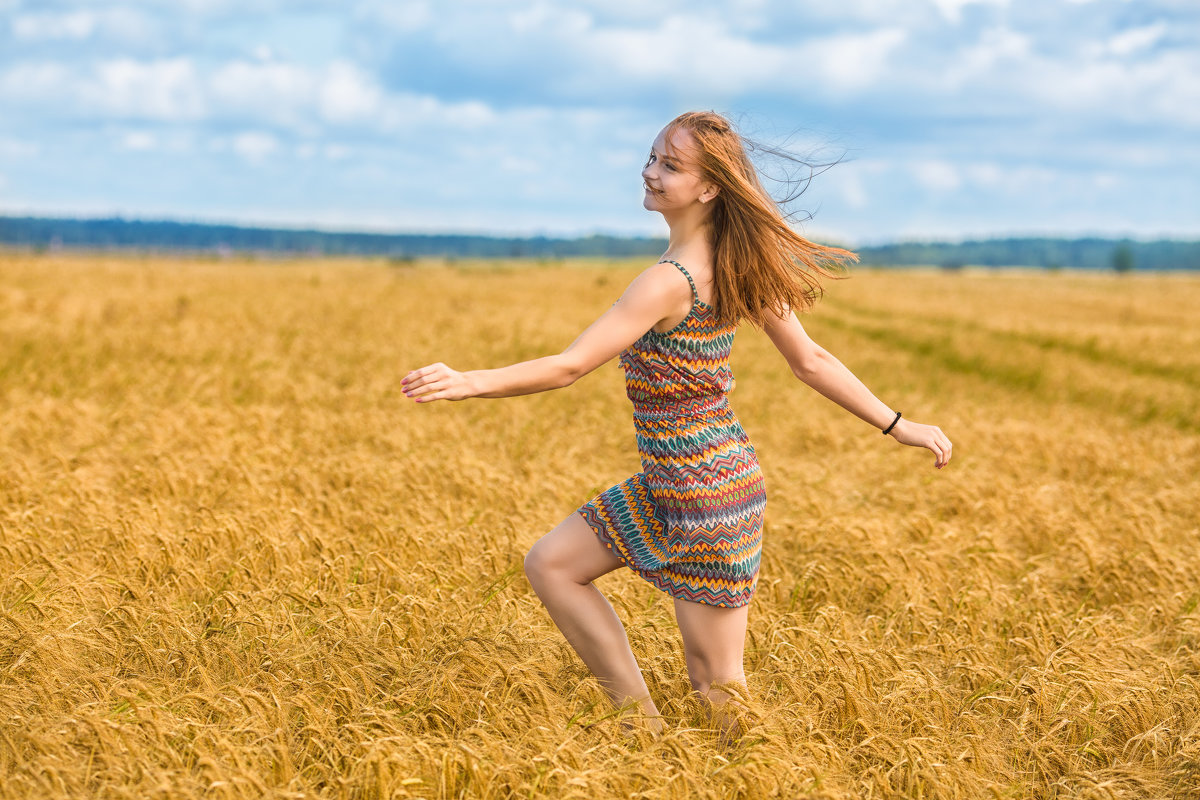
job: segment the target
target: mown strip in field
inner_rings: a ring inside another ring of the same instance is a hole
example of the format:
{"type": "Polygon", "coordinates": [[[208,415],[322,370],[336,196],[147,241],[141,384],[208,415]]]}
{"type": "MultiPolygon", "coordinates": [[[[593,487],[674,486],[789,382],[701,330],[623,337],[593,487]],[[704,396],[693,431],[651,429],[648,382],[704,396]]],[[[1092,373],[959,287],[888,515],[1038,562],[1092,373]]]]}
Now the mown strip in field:
{"type": "Polygon", "coordinates": [[[948,316],[907,314],[855,304],[849,304],[833,301],[828,304],[839,313],[876,321],[884,321],[894,328],[931,327],[948,334],[965,333],[983,334],[996,340],[1032,345],[1042,350],[1068,353],[1102,365],[1119,367],[1133,374],[1178,381],[1195,388],[1200,388],[1200,365],[1167,363],[1132,356],[1111,346],[1103,345],[1095,335],[1082,339],[1063,338],[1031,329],[1019,330],[992,327],[961,316],[948,316]]]}
{"type": "Polygon", "coordinates": [[[1200,432],[1200,409],[1191,390],[1194,385],[1190,371],[1173,369],[1166,375],[1154,365],[1130,366],[1124,358],[1109,362],[1043,341],[1044,337],[998,334],[980,326],[958,326],[952,321],[892,317],[895,324],[878,324],[879,316],[865,310],[848,312],[842,307],[837,315],[822,316],[822,323],[890,347],[905,350],[954,373],[969,374],[1018,393],[1031,394],[1046,402],[1066,402],[1114,413],[1140,424],[1161,422],[1187,432],[1200,432]],[[1140,385],[1130,382],[1130,374],[1176,383],[1168,392],[1149,382],[1140,385]],[[1056,351],[1074,357],[1073,363],[1054,362],[1043,355],[1056,351]],[[1082,368],[1089,364],[1102,369],[1090,370],[1082,368]],[[920,328],[935,329],[923,335],[920,328]],[[1009,344],[997,348],[996,340],[1009,344]]]}

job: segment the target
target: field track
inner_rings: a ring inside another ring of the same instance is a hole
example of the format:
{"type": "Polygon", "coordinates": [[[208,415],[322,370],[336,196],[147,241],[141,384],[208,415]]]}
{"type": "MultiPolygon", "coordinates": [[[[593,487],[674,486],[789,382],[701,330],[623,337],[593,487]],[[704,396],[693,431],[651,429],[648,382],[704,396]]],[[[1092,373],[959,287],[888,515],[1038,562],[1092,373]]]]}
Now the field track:
{"type": "Polygon", "coordinates": [[[952,465],[937,472],[931,454],[901,447],[794,380],[763,334],[744,326],[734,347],[735,405],[763,461],[769,497],[761,582],[751,612],[746,664],[753,698],[740,745],[724,751],[691,698],[669,597],[624,571],[598,581],[622,618],[670,731],[660,740],[622,741],[600,691],[542,609],[520,569],[525,549],[584,500],[639,468],[620,371],[611,363],[562,392],[505,400],[416,406],[398,390],[404,372],[437,359],[459,368],[495,366],[560,350],[614,301],[640,264],[257,262],[0,253],[0,798],[705,798],[1198,798],[1200,786],[1200,276],[856,270],[803,319],[810,333],[907,418],[939,424],[956,443],[952,465]]]}

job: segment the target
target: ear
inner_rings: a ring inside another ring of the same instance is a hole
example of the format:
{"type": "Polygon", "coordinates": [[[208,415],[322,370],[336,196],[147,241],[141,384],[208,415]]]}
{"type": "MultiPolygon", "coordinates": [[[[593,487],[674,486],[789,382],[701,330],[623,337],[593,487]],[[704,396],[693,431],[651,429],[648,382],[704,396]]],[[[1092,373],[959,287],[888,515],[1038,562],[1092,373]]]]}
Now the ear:
{"type": "Polygon", "coordinates": [[[710,183],[706,185],[699,198],[702,203],[708,203],[718,195],[720,190],[717,185],[710,183]]]}

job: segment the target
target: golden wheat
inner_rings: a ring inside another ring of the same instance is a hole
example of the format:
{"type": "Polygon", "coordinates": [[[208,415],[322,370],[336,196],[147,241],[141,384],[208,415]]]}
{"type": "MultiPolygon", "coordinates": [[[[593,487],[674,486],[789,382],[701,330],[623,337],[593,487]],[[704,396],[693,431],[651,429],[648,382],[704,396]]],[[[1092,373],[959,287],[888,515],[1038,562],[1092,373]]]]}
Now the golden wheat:
{"type": "Polygon", "coordinates": [[[492,366],[559,350],[613,301],[638,266],[630,263],[390,265],[379,262],[229,262],[113,256],[4,256],[0,268],[0,797],[673,798],[1127,798],[1200,796],[1200,511],[1200,278],[1185,276],[857,271],[804,320],[811,333],[905,416],[942,425],[957,444],[950,468],[936,472],[929,454],[901,447],[796,382],[761,333],[743,327],[734,350],[735,405],[760,453],[770,496],[761,582],[750,616],[748,733],[733,750],[722,749],[690,693],[669,597],[623,571],[598,582],[621,616],[670,730],[661,740],[623,740],[602,694],[545,614],[520,570],[525,549],[590,495],[639,468],[620,372],[611,364],[562,392],[508,400],[415,406],[397,388],[406,370],[437,359],[462,368],[492,366]]]}

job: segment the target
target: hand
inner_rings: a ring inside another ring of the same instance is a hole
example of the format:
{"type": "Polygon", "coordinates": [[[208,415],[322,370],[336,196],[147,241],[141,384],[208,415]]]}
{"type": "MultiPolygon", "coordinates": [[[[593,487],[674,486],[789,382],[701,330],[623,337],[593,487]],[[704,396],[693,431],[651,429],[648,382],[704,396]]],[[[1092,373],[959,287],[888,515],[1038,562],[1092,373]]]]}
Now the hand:
{"type": "Polygon", "coordinates": [[[901,419],[889,434],[904,445],[923,447],[930,449],[937,457],[935,464],[936,468],[940,469],[948,463],[951,457],[952,443],[939,427],[909,421],[901,419]]]}
{"type": "Polygon", "coordinates": [[[470,382],[465,373],[454,370],[442,363],[438,362],[409,372],[402,380],[402,389],[407,397],[412,397],[418,404],[438,400],[461,400],[474,396],[470,382]]]}

